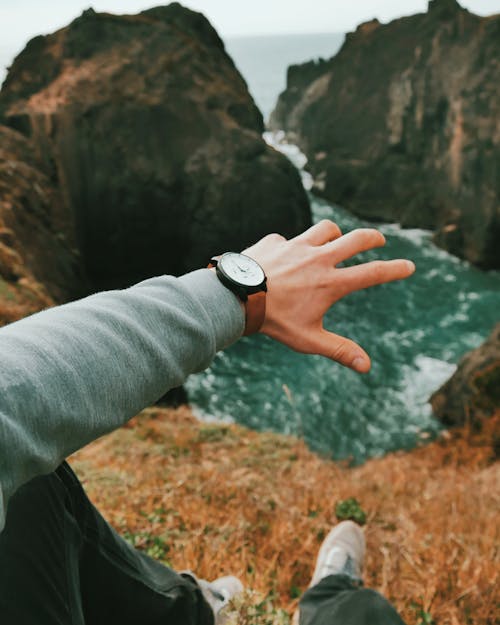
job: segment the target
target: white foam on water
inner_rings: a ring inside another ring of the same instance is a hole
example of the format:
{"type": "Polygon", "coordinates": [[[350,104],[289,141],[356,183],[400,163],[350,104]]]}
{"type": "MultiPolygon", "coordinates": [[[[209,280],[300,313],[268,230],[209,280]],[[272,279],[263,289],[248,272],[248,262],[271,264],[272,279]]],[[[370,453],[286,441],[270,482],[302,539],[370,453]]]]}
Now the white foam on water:
{"type": "Polygon", "coordinates": [[[428,230],[416,228],[404,228],[398,223],[381,224],[378,228],[382,233],[405,239],[419,246],[428,241],[432,236],[432,232],[428,230]]]}
{"type": "Polygon", "coordinates": [[[457,368],[456,364],[451,364],[442,360],[419,354],[414,360],[413,366],[406,366],[405,369],[402,383],[403,389],[402,394],[402,398],[406,406],[410,407],[420,406],[428,416],[432,413],[431,408],[427,401],[423,402],[422,398],[428,398],[453,375],[457,368]]]}
{"type": "Polygon", "coordinates": [[[308,191],[312,189],[314,181],[310,173],[304,169],[308,159],[298,146],[287,141],[284,130],[277,131],[267,131],[263,133],[263,137],[267,144],[286,156],[299,171],[304,188],[308,191]]]}
{"type": "MultiPolygon", "coordinates": [[[[415,228],[405,228],[397,223],[376,225],[382,233],[407,240],[419,247],[421,254],[425,257],[448,261],[454,265],[461,265],[465,267],[469,267],[470,263],[450,253],[434,244],[432,240],[433,232],[430,230],[415,228]]],[[[455,276],[449,275],[446,279],[449,281],[455,281],[455,276]]]]}

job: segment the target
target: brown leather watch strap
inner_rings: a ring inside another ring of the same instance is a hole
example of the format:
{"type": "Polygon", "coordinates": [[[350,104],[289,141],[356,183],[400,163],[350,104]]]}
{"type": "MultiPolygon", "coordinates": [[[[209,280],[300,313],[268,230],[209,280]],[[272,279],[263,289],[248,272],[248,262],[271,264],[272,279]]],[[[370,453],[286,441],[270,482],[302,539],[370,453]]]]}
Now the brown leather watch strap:
{"type": "Polygon", "coordinates": [[[265,318],[266,306],[266,294],[263,290],[250,295],[245,303],[246,313],[246,319],[244,335],[246,336],[258,332],[262,326],[265,318]]]}

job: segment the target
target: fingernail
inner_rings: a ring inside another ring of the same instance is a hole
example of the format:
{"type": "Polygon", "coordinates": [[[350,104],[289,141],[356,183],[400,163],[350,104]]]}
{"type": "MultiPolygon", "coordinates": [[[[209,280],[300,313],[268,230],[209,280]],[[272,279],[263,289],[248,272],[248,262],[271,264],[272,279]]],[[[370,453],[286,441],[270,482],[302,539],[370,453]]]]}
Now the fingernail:
{"type": "Polygon", "coordinates": [[[353,361],[352,365],[354,369],[358,371],[363,370],[364,370],[365,366],[365,359],[362,357],[356,357],[353,361]]]}
{"type": "Polygon", "coordinates": [[[414,272],[416,268],[415,264],[411,261],[408,260],[407,263],[408,268],[411,273],[413,273],[414,272]]]}

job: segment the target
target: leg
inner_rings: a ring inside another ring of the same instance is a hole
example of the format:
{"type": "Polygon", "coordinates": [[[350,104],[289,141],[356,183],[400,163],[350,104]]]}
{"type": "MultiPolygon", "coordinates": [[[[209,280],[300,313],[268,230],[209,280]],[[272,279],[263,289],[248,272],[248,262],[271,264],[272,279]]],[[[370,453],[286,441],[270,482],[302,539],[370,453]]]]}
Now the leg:
{"type": "Polygon", "coordinates": [[[331,575],[324,578],[316,585],[307,590],[300,602],[300,625],[404,625],[404,623],[392,606],[382,595],[370,589],[363,588],[346,575],[331,575]]]}
{"type": "Polygon", "coordinates": [[[135,550],[116,534],[88,500],[80,483],[65,462],[55,473],[34,479],[16,493],[9,504],[6,526],[0,537],[0,622],[10,625],[70,625],[114,625],[140,624],[151,625],[182,622],[188,625],[214,625],[213,611],[205,600],[199,587],[191,577],[182,576],[135,550]]]}
{"type": "Polygon", "coordinates": [[[70,511],[70,503],[64,486],[55,472],[47,476],[35,478],[16,492],[9,502],[5,527],[0,536],[0,622],[6,625],[24,624],[83,625],[84,621],[79,591],[78,553],[80,546],[80,535],[78,526],[70,511]]]}
{"type": "Polygon", "coordinates": [[[372,590],[363,588],[361,579],[363,562],[366,548],[364,534],[360,527],[351,521],[344,521],[331,530],[320,548],[310,587],[301,599],[298,612],[293,621],[302,625],[404,625],[403,621],[388,601],[378,593],[372,590]]]}

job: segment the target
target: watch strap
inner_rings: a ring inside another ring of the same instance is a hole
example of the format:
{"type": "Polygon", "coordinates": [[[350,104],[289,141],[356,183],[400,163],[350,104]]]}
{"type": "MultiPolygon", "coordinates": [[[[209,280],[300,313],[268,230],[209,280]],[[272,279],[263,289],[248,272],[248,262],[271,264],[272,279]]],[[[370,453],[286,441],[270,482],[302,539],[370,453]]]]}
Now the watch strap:
{"type": "Polygon", "coordinates": [[[248,295],[247,301],[245,302],[246,314],[246,318],[244,335],[247,336],[258,332],[262,326],[265,318],[266,306],[266,291],[259,291],[255,293],[248,295]]]}

